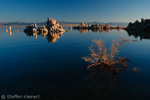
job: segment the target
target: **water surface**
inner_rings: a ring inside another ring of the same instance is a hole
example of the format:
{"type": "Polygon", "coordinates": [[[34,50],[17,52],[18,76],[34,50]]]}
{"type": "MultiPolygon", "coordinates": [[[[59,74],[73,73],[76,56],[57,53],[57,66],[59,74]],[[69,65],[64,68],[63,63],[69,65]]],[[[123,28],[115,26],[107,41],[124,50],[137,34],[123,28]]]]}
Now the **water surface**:
{"type": "Polygon", "coordinates": [[[42,100],[125,100],[129,99],[134,100],[150,100],[150,60],[150,45],[149,47],[150,39],[140,39],[140,37],[129,36],[127,32],[123,30],[114,30],[107,32],[90,32],[88,31],[82,32],[75,30],[70,31],[68,27],[65,27],[69,32],[62,33],[59,37],[52,38],[51,36],[44,36],[40,35],[32,36],[25,34],[23,31],[25,27],[16,27],[12,29],[12,33],[7,32],[3,31],[7,28],[0,28],[0,95],[5,94],[3,95],[12,94],[10,95],[19,94],[17,95],[26,94],[31,94],[40,95],[42,100]],[[129,37],[133,40],[138,40],[137,42],[133,42],[125,43],[121,46],[119,55],[117,56],[125,57],[131,60],[131,62],[128,62],[129,67],[125,70],[121,71],[113,78],[105,76],[100,78],[93,74],[93,75],[89,77],[93,72],[86,69],[86,67],[90,64],[86,62],[80,57],[86,56],[90,54],[88,47],[92,44],[92,39],[101,39],[105,41],[105,45],[109,48],[113,40],[121,42],[120,37],[129,38],[129,37]],[[133,67],[137,68],[137,72],[133,72],[133,67]],[[15,29],[19,29],[19,32],[15,32],[15,29]]]}

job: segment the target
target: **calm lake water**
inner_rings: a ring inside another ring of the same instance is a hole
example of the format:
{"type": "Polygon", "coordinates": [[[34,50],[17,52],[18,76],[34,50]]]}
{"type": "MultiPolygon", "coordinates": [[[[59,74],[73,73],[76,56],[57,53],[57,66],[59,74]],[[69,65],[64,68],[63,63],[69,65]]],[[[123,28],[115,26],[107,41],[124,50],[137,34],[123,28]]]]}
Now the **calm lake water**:
{"type": "Polygon", "coordinates": [[[74,30],[70,31],[69,28],[65,27],[69,31],[59,35],[59,38],[57,35],[53,37],[49,35],[46,36],[38,35],[31,36],[24,33],[23,31],[25,27],[13,27],[11,35],[9,32],[5,32],[5,28],[0,28],[0,95],[36,95],[40,95],[41,100],[128,100],[150,100],[150,40],[146,39],[140,39],[140,37],[129,36],[127,32],[123,30],[114,30],[107,32],[89,32],[89,31],[82,33],[78,30],[74,30]],[[91,53],[88,47],[92,44],[92,39],[101,39],[105,41],[105,45],[109,48],[111,46],[112,40],[117,40],[115,41],[121,42],[120,37],[124,37],[126,39],[130,37],[132,41],[123,44],[120,49],[119,55],[117,56],[125,57],[131,60],[128,64],[130,66],[125,70],[119,71],[118,75],[112,76],[106,76],[100,77],[92,71],[90,71],[86,68],[89,64],[82,59],[83,56],[87,56],[91,53]],[[137,72],[133,72],[133,67],[137,68],[137,72]],[[15,29],[19,29],[19,32],[15,32],[15,29]],[[133,42],[136,38],[137,42],[133,42]]]}

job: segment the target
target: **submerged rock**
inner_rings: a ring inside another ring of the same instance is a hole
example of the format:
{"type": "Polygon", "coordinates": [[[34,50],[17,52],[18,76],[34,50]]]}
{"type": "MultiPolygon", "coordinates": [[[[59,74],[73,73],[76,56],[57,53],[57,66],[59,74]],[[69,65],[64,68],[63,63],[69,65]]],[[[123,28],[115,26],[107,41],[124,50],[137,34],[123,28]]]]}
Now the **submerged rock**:
{"type": "Polygon", "coordinates": [[[8,32],[8,29],[5,29],[5,32],[8,32]]]}
{"type": "Polygon", "coordinates": [[[14,31],[18,32],[20,30],[17,29],[14,31]]]}

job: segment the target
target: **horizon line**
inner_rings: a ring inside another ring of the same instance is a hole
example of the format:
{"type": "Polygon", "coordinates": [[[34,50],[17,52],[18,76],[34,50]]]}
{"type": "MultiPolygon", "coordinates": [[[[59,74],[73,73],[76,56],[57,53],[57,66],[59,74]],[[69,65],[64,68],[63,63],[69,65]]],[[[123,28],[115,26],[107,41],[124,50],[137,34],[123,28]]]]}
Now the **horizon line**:
{"type": "MultiPolygon", "coordinates": [[[[112,21],[105,22],[101,21],[102,22],[98,21],[56,21],[59,22],[81,22],[79,23],[83,22],[86,23],[92,22],[105,23],[128,23],[130,22],[119,21],[110,22],[112,21]]],[[[18,22],[27,23],[38,23],[47,22],[45,21],[36,22],[32,22],[20,21],[11,21],[7,22],[0,22],[1,23],[10,23],[17,22],[20,23],[18,22]]]]}

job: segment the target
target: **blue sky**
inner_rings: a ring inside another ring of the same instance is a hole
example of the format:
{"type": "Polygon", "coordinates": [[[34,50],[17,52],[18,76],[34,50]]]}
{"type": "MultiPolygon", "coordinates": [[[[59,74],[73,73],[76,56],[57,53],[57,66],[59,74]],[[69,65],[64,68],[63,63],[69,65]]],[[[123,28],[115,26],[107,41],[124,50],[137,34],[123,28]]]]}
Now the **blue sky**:
{"type": "Polygon", "coordinates": [[[150,0],[0,0],[0,13],[1,11],[0,18],[0,22],[12,22],[16,21],[31,22],[41,22],[46,21],[48,16],[49,17],[55,19],[59,21],[82,22],[82,21],[87,22],[93,21],[104,22],[132,22],[136,20],[141,20],[139,19],[143,18],[147,19],[150,18],[150,0]]]}

